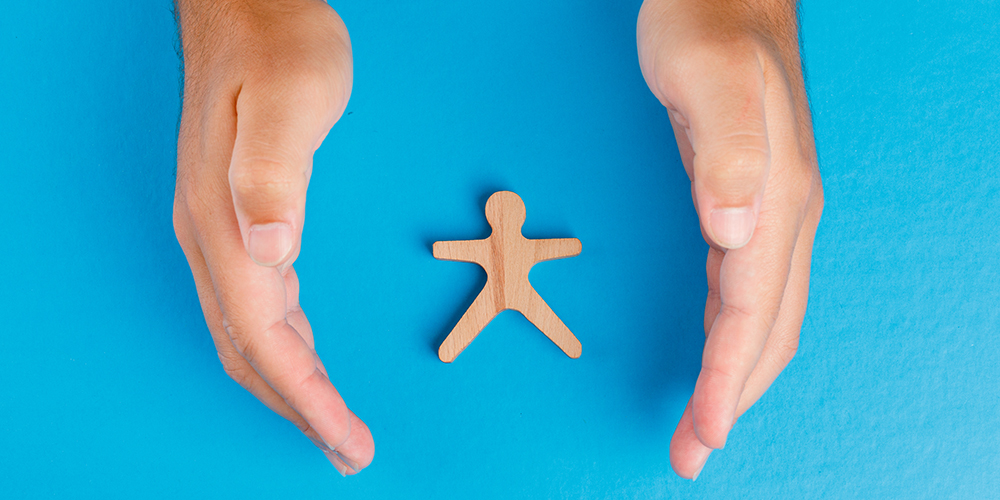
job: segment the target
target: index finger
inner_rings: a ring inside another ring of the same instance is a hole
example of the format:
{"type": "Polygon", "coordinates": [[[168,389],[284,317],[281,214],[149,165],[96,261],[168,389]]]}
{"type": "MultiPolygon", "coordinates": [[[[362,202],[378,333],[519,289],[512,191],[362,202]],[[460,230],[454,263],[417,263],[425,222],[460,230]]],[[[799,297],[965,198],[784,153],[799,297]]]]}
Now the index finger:
{"type": "Polygon", "coordinates": [[[760,357],[778,314],[789,273],[794,244],[801,223],[798,215],[764,209],[761,213],[758,226],[751,241],[743,248],[727,251],[719,269],[719,290],[721,306],[706,340],[701,370],[692,399],[692,414],[695,432],[701,442],[711,448],[722,448],[735,419],[737,407],[746,382],[760,357]]]}
{"type": "Polygon", "coordinates": [[[206,260],[223,317],[223,325],[235,349],[288,404],[305,419],[332,450],[346,442],[351,432],[350,413],[343,400],[323,371],[318,356],[303,337],[287,320],[285,281],[278,269],[259,266],[244,252],[242,240],[235,219],[228,224],[221,224],[200,235],[206,260]]]}

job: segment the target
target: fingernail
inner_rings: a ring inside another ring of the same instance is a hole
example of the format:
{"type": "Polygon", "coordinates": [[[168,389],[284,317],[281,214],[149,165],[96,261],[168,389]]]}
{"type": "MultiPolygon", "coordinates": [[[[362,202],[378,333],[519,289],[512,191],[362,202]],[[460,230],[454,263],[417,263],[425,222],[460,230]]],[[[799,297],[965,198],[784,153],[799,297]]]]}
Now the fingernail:
{"type": "Polygon", "coordinates": [[[715,449],[720,450],[724,449],[724,448],[728,441],[728,436],[729,432],[731,432],[732,428],[732,424],[731,424],[724,434],[722,444],[717,448],[715,449]]]}
{"type": "Polygon", "coordinates": [[[717,449],[722,450],[728,442],[728,436],[731,431],[735,425],[736,420],[735,409],[734,410],[734,414],[726,432],[723,438],[723,444],[717,449]]]}
{"type": "Polygon", "coordinates": [[[287,259],[278,266],[277,268],[280,274],[284,276],[288,268],[292,266],[292,261],[291,259],[287,259]]]}
{"type": "Polygon", "coordinates": [[[325,455],[338,472],[344,477],[346,477],[349,467],[343,462],[339,459],[339,455],[334,452],[324,452],[325,455]]]}
{"type": "Polygon", "coordinates": [[[718,244],[728,249],[735,249],[746,245],[750,240],[756,225],[756,219],[750,207],[726,208],[713,210],[710,219],[713,234],[718,244]]]}
{"type": "Polygon", "coordinates": [[[292,248],[292,230],[289,224],[281,222],[254,225],[250,228],[248,240],[248,251],[250,256],[258,265],[271,267],[276,265],[286,258],[292,248]]]}
{"type": "Polygon", "coordinates": [[[322,438],[314,437],[311,435],[307,435],[307,438],[325,454],[327,454],[333,450],[327,446],[325,442],[320,439],[322,438]]]}
{"type": "Polygon", "coordinates": [[[704,467],[707,462],[707,459],[706,462],[702,464],[702,465],[694,475],[693,474],[692,481],[696,481],[700,474],[704,468],[704,467]]]}
{"type": "Polygon", "coordinates": [[[332,453],[336,455],[336,457],[348,467],[350,468],[350,472],[355,473],[359,472],[361,469],[360,465],[356,462],[346,457],[335,449],[332,453]]]}

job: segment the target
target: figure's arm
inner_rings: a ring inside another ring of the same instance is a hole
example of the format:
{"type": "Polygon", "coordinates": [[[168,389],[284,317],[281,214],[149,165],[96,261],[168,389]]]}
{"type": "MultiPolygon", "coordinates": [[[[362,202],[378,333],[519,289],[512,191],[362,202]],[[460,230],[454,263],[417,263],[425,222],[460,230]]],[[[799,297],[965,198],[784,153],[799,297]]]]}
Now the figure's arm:
{"type": "Polygon", "coordinates": [[[531,240],[535,246],[534,255],[534,262],[570,257],[578,255],[582,249],[582,245],[579,239],[573,238],[560,238],[558,239],[547,239],[531,240]]]}
{"type": "Polygon", "coordinates": [[[460,240],[458,241],[438,241],[433,244],[433,255],[436,259],[443,260],[467,262],[476,263],[481,265],[485,264],[489,249],[486,244],[486,240],[460,240]]]}
{"type": "Polygon", "coordinates": [[[330,381],[345,374],[327,371],[316,352],[311,328],[298,303],[298,278],[292,265],[299,252],[307,188],[314,152],[346,107],[352,84],[351,49],[347,31],[339,16],[322,0],[177,0],[184,65],[184,90],[178,143],[176,187],[173,218],[176,235],[190,265],[207,324],[226,373],[279,415],[291,421],[317,445],[341,474],[352,474],[371,463],[374,445],[368,429],[348,408],[330,381]]]}

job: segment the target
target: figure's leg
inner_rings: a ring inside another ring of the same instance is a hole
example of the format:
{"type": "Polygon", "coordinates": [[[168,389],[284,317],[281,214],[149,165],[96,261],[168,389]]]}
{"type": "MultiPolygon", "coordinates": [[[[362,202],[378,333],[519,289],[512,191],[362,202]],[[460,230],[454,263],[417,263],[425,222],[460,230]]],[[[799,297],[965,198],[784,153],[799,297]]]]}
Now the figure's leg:
{"type": "Polygon", "coordinates": [[[494,300],[491,286],[489,282],[483,289],[441,345],[439,349],[439,358],[446,363],[452,362],[474,339],[491,320],[500,312],[497,308],[494,300]]]}
{"type": "Polygon", "coordinates": [[[545,302],[537,292],[529,285],[530,290],[523,304],[516,308],[531,322],[571,358],[578,358],[582,352],[582,346],[580,342],[545,302]]]}

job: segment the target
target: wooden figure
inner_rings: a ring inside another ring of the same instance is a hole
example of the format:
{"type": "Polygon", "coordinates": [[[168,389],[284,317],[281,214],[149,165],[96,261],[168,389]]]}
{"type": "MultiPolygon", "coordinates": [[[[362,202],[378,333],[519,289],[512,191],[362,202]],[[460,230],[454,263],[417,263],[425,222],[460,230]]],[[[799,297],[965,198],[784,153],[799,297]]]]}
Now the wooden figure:
{"type": "Polygon", "coordinates": [[[484,240],[440,241],[433,243],[433,256],[437,259],[478,263],[487,273],[487,283],[477,297],[439,348],[439,359],[450,364],[497,314],[508,309],[518,310],[571,358],[578,358],[582,351],[581,343],[556,315],[529,283],[529,271],[536,262],[575,256],[581,252],[581,242],[575,238],[547,239],[526,239],[520,231],[526,216],[524,203],[516,193],[502,190],[491,195],[486,204],[486,217],[493,230],[492,234],[484,240]]]}

